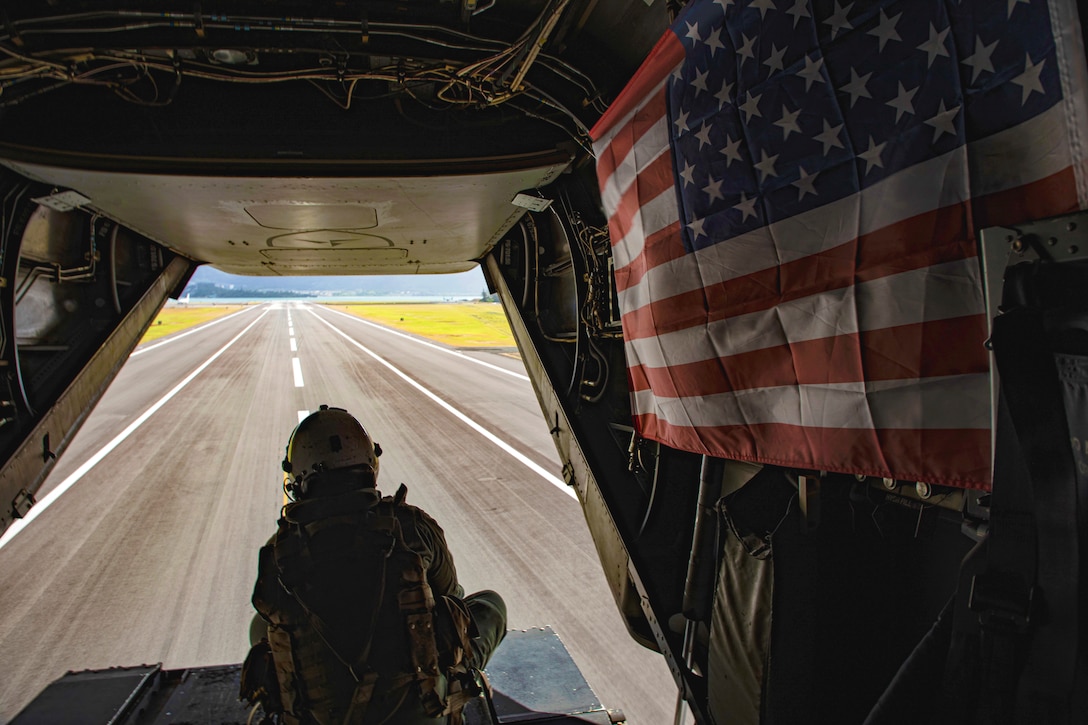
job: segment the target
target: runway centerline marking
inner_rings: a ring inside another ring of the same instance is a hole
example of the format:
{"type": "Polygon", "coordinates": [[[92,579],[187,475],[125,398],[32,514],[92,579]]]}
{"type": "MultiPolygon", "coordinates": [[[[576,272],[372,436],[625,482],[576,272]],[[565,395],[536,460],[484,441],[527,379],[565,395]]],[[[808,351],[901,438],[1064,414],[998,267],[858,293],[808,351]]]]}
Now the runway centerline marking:
{"type": "Polygon", "coordinates": [[[304,384],[299,357],[292,357],[292,363],[294,379],[294,387],[299,388],[304,387],[304,384]]]}
{"type": "Polygon", "coordinates": [[[577,495],[566,482],[547,471],[523,454],[476,422],[383,358],[358,342],[310,309],[309,311],[321,322],[326,325],[343,338],[382,365],[494,444],[544,479],[577,501],[577,495]]]}
{"type": "Polygon", "coordinates": [[[248,306],[243,309],[201,325],[197,327],[175,335],[156,343],[134,350],[129,357],[134,357],[172,342],[208,328],[212,326],[228,320],[251,309],[257,308],[248,306]]]}
{"type": "MultiPolygon", "coordinates": [[[[331,308],[323,307],[328,311],[388,333],[451,355],[456,356],[468,361],[526,381],[530,381],[529,376],[468,356],[461,352],[426,341],[413,336],[331,308]]],[[[305,307],[312,314],[316,314],[311,307],[305,307]]]]}
{"type": "Polygon", "coordinates": [[[267,308],[252,322],[157,401],[108,443],[85,462],[28,511],[27,515],[14,521],[0,539],[0,548],[4,547],[13,537],[83,477],[88,472],[134,432],[155,413],[244,335],[268,312],[267,308]]]}

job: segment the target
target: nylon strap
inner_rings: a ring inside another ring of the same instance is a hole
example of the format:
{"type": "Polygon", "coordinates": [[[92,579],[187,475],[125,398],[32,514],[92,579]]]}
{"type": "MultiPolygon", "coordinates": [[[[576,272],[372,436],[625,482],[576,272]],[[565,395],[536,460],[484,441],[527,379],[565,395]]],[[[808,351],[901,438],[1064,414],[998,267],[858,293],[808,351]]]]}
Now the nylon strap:
{"type": "MultiPolygon", "coordinates": [[[[1062,388],[1042,314],[1034,308],[1017,308],[995,318],[992,339],[1004,399],[1030,478],[1022,481],[995,481],[992,513],[998,517],[994,524],[1007,523],[1005,540],[1000,527],[992,530],[986,576],[1029,575],[1024,533],[1031,519],[1038,548],[1033,578],[1027,580],[1029,587],[1034,582],[1040,591],[1029,595],[1028,604],[1045,608],[1044,616],[1033,617],[1026,664],[1017,691],[1017,719],[1021,722],[1068,723],[1070,698],[1076,670],[1079,606],[1077,586],[1079,567],[1076,478],[1062,388]],[[1021,490],[999,491],[999,484],[1021,490]]],[[[993,663],[1006,669],[1005,659],[1015,660],[1015,641],[1000,636],[1007,641],[994,644],[993,663]]]]}

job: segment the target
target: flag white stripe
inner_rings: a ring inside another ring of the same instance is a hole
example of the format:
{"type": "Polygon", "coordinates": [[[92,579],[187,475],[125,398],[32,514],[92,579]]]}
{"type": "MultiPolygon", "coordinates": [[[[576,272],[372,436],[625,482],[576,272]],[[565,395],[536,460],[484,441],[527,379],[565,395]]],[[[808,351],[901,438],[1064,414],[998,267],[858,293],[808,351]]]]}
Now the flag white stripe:
{"type": "MultiPolygon", "coordinates": [[[[1057,106],[1017,127],[971,144],[969,153],[964,147],[927,162],[917,164],[853,195],[810,211],[677,258],[648,271],[637,283],[619,293],[620,309],[627,313],[661,298],[701,288],[771,268],[824,251],[922,213],[965,201],[972,191],[976,196],[1001,191],[1045,178],[1070,166],[1071,159],[1061,107],[1057,106]],[[965,174],[970,163],[973,189],[969,188],[965,174]]],[[[631,232],[614,251],[618,260],[633,261],[642,248],[631,232]],[[619,250],[626,245],[632,248],[625,253],[619,250]]],[[[658,225],[643,224],[642,233],[646,238],[676,219],[675,211],[670,221],[658,212],[648,217],[658,225]]]]}
{"type": "Polygon", "coordinates": [[[1067,120],[1069,143],[1075,151],[1073,165],[1079,208],[1088,208],[1088,156],[1084,131],[1088,122],[1088,95],[1083,90],[1088,87],[1088,67],[1085,63],[1085,53],[1081,20],[1078,16],[1079,3],[1075,4],[1064,0],[1050,0],[1048,5],[1054,37],[1062,87],[1062,101],[1060,105],[1067,120]]]}
{"type": "Polygon", "coordinates": [[[692,427],[779,424],[819,428],[870,430],[877,429],[900,429],[904,430],[989,429],[989,376],[984,373],[892,381],[780,386],[694,397],[661,398],[646,390],[632,393],[633,415],[653,414],[673,426],[692,427]]]}
{"type": "Polygon", "coordinates": [[[643,204],[632,219],[630,229],[621,242],[613,247],[613,255],[617,268],[622,268],[642,253],[645,241],[650,234],[644,234],[642,230],[648,227],[656,231],[664,228],[678,220],[675,189],[670,187],[665,192],[643,204]]]}
{"type": "Polygon", "coordinates": [[[602,202],[606,210],[615,210],[623,196],[635,181],[639,170],[648,166],[660,156],[670,151],[667,117],[663,116],[635,143],[604,184],[602,196],[602,202]]]}
{"type": "Polygon", "coordinates": [[[625,343],[628,364],[657,368],[691,363],[809,340],[983,313],[985,309],[977,260],[966,259],[901,273],[779,304],[773,308],[729,318],[651,337],[631,340],[625,343]],[[940,284],[942,305],[916,304],[929,298],[926,293],[936,284],[940,284]]]}
{"type": "Polygon", "coordinates": [[[636,106],[621,119],[613,125],[609,131],[592,144],[595,155],[599,158],[604,149],[610,145],[616,136],[627,128],[638,112],[642,110],[655,95],[662,93],[665,85],[676,66],[673,66],[653,88],[650,92],[646,93],[636,106]]]}

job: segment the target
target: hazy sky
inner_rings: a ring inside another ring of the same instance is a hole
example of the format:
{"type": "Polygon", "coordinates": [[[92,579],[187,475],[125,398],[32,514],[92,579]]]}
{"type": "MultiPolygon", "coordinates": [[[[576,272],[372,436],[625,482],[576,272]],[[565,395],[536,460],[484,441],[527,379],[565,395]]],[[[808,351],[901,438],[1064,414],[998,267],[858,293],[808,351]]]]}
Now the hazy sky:
{"type": "Polygon", "coordinates": [[[411,275],[359,277],[283,277],[230,275],[205,265],[197,268],[189,284],[205,283],[251,289],[302,290],[327,290],[334,291],[362,288],[393,291],[405,291],[420,294],[476,295],[486,288],[481,268],[477,267],[467,272],[455,274],[411,275]]]}

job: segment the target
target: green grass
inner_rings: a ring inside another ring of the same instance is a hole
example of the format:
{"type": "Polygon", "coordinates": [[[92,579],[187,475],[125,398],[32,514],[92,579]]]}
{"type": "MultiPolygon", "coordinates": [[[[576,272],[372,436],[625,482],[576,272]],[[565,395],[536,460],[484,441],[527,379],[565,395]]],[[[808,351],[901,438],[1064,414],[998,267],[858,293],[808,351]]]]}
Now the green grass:
{"type": "Polygon", "coordinates": [[[395,304],[379,303],[337,304],[328,306],[359,317],[456,347],[512,347],[516,345],[501,305],[497,303],[467,302],[463,303],[402,303],[395,304]]]}
{"type": "MultiPolygon", "coordinates": [[[[497,303],[466,302],[462,303],[378,303],[332,304],[328,306],[368,320],[453,346],[471,348],[507,347],[514,348],[516,344],[501,306],[497,303]]],[[[140,342],[147,342],[210,321],[241,309],[243,305],[211,305],[196,307],[168,307],[161,311],[140,342]]]]}
{"type": "Polygon", "coordinates": [[[144,343],[218,318],[242,309],[243,305],[217,305],[213,306],[187,307],[170,307],[162,309],[143,337],[140,342],[144,343]]]}

